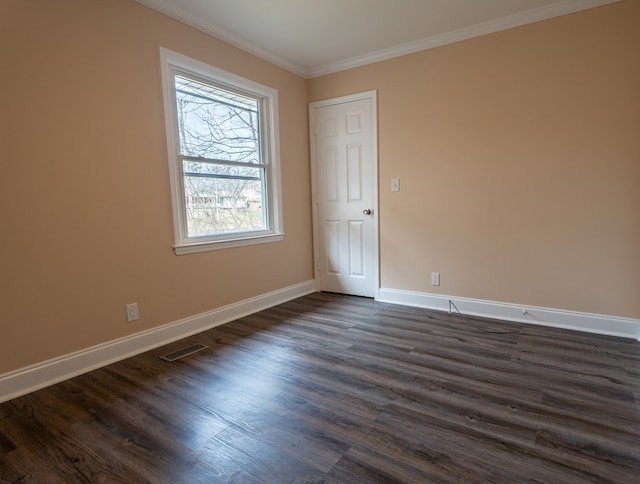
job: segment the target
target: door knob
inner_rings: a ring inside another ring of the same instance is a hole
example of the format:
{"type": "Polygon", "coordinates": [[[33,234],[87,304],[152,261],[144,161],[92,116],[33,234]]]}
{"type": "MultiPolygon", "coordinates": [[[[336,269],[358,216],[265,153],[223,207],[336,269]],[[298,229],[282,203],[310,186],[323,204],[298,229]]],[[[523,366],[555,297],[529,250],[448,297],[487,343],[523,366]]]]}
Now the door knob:
{"type": "Polygon", "coordinates": [[[363,212],[364,215],[371,215],[372,212],[371,209],[364,209],[363,212]]]}

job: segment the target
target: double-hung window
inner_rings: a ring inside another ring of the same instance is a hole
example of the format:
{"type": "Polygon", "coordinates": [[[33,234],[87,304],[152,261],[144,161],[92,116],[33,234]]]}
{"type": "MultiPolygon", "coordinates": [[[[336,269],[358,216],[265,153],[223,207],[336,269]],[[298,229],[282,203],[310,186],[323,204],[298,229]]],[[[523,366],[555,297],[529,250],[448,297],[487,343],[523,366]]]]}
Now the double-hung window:
{"type": "Polygon", "coordinates": [[[277,94],[275,90],[165,49],[161,49],[162,77],[175,239],[175,252],[179,254],[281,240],[283,236],[281,226],[279,172],[278,163],[277,94]]]}

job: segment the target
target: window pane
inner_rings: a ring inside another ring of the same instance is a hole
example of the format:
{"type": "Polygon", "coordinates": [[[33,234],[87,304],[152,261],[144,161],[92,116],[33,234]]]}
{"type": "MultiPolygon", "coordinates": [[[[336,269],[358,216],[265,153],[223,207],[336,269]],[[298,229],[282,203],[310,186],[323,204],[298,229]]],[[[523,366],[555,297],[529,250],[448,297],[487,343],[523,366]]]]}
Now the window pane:
{"type": "Polygon", "coordinates": [[[260,163],[259,128],[258,101],[189,79],[176,75],[175,80],[180,150],[181,155],[237,162],[260,163]]]}
{"type": "MultiPolygon", "coordinates": [[[[236,232],[254,231],[267,229],[265,214],[266,210],[261,168],[252,168],[245,178],[226,178],[230,175],[224,173],[218,174],[201,173],[184,176],[185,195],[188,237],[197,237],[236,232]]],[[[237,167],[218,166],[217,168],[228,169],[237,167]]]]}
{"type": "Polygon", "coordinates": [[[183,161],[183,170],[185,175],[218,177],[219,178],[237,177],[259,179],[260,179],[262,169],[251,166],[225,165],[205,162],[183,161]]]}

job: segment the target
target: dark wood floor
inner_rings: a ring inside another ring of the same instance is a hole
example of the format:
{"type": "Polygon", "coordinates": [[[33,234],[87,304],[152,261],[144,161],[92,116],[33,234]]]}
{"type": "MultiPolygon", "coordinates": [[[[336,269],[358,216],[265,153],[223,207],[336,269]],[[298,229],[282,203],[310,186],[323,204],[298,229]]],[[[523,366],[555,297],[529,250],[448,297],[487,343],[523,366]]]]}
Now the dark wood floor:
{"type": "Polygon", "coordinates": [[[238,483],[475,482],[531,482],[554,483],[593,482],[640,483],[640,342],[532,326],[461,317],[339,295],[313,294],[0,405],[0,482],[53,483],[86,482],[151,483],[238,483]],[[170,364],[157,357],[192,343],[205,343],[210,348],[170,364]]]}

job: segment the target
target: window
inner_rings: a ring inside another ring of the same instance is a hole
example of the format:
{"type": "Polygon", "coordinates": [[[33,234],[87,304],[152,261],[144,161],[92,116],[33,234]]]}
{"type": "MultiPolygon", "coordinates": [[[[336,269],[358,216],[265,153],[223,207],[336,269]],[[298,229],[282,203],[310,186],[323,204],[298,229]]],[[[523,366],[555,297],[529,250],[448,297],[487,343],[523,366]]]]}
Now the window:
{"type": "Polygon", "coordinates": [[[282,240],[278,156],[277,91],[165,49],[161,49],[162,79],[174,225],[176,255],[180,254],[282,240]]]}

